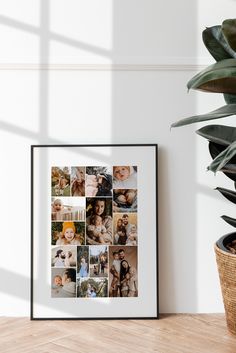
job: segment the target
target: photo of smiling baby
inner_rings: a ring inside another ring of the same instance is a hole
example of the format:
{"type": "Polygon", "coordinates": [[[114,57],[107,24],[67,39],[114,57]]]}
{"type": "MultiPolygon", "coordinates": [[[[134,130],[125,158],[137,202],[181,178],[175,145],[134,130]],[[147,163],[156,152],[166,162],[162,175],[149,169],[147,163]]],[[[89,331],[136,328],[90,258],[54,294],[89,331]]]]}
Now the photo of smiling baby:
{"type": "Polygon", "coordinates": [[[52,222],[52,245],[83,245],[85,242],[85,223],[83,222],[52,222]]]}
{"type": "Polygon", "coordinates": [[[126,189],[137,188],[137,166],[114,166],[113,169],[113,188],[116,189],[126,189]]]}

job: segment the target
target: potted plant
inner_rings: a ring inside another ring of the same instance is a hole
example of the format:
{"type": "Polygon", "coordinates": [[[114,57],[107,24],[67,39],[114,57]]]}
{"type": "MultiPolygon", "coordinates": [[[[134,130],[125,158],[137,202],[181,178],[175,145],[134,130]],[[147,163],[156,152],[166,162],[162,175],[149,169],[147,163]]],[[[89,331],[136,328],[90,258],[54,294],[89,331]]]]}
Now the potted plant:
{"type": "MultiPolygon", "coordinates": [[[[236,19],[226,19],[222,24],[207,28],[203,32],[202,36],[205,46],[216,61],[215,63],[193,77],[187,84],[188,89],[192,89],[216,93],[223,93],[226,104],[218,109],[202,115],[193,116],[180,120],[172,125],[172,127],[178,127],[194,123],[208,121],[236,115],[236,19]]],[[[236,335],[236,232],[231,233],[223,236],[215,243],[215,250],[225,309],[227,325],[230,332],[236,335]]],[[[215,173],[219,171],[223,172],[233,182],[236,189],[236,127],[215,124],[204,126],[195,132],[209,141],[209,151],[213,160],[207,169],[215,173]]],[[[216,188],[223,196],[231,202],[236,203],[236,192],[220,187],[216,188]]],[[[236,219],[223,215],[222,218],[231,226],[236,227],[236,219]]]]}

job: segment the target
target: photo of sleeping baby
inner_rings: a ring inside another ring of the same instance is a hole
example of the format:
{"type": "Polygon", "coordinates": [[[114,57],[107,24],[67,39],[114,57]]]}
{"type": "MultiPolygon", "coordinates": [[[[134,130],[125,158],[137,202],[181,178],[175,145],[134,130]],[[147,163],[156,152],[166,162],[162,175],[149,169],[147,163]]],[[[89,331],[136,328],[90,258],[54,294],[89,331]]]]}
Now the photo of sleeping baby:
{"type": "Polygon", "coordinates": [[[70,167],[52,167],[51,172],[51,195],[54,196],[70,196],[70,167]]]}
{"type": "Polygon", "coordinates": [[[137,247],[131,247],[109,246],[109,284],[110,282],[109,295],[111,297],[138,297],[138,276],[137,269],[138,271],[137,262],[137,247]]]}
{"type": "Polygon", "coordinates": [[[51,219],[54,221],[85,221],[85,208],[86,206],[84,197],[52,197],[51,202],[51,219]]]}
{"type": "Polygon", "coordinates": [[[71,196],[85,196],[85,174],[86,172],[85,167],[81,167],[77,166],[79,167],[71,167],[71,196]]]}
{"type": "Polygon", "coordinates": [[[89,268],[90,272],[90,277],[107,277],[108,275],[108,246],[104,246],[100,245],[102,246],[89,246],[90,262],[89,268]]]}
{"type": "Polygon", "coordinates": [[[113,212],[137,212],[137,189],[114,189],[113,192],[113,212]]]}
{"type": "Polygon", "coordinates": [[[77,253],[77,247],[75,246],[56,246],[51,248],[51,266],[54,267],[68,268],[72,267],[76,267],[76,262],[77,256],[76,251],[77,253]]]}
{"type": "Polygon", "coordinates": [[[86,201],[86,245],[112,244],[112,198],[87,198],[86,201]]]}
{"type": "Polygon", "coordinates": [[[52,268],[51,283],[51,297],[54,298],[71,298],[76,297],[76,270],[72,268],[65,269],[59,268],[52,268]]]}
{"type": "Polygon", "coordinates": [[[113,244],[116,245],[120,245],[137,246],[138,242],[137,225],[137,213],[122,214],[118,213],[119,214],[113,214],[113,244]]]}
{"type": "Polygon", "coordinates": [[[71,222],[68,221],[64,222],[53,222],[51,223],[51,227],[52,245],[59,245],[57,246],[66,245],[84,245],[85,243],[85,222],[71,222]]]}
{"type": "Polygon", "coordinates": [[[116,189],[136,189],[137,187],[137,166],[114,166],[113,169],[113,188],[116,189]]]}
{"type": "Polygon", "coordinates": [[[77,297],[91,298],[102,297],[108,297],[108,282],[107,278],[88,278],[90,279],[79,278],[77,281],[77,297]]]}
{"type": "Polygon", "coordinates": [[[86,196],[90,197],[101,196],[112,196],[112,168],[110,167],[104,167],[98,166],[96,167],[86,167],[85,188],[85,192],[86,196]]]}
{"type": "Polygon", "coordinates": [[[88,277],[89,273],[89,246],[78,246],[77,249],[77,278],[86,277],[88,277]]]}

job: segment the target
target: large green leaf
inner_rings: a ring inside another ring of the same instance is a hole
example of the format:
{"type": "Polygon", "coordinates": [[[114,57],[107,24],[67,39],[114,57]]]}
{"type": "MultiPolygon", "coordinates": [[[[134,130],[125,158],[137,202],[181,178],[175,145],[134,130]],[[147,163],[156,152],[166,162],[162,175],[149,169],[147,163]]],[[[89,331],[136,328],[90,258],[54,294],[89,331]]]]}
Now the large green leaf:
{"type": "Polygon", "coordinates": [[[171,127],[178,127],[194,123],[196,123],[211,120],[222,118],[236,114],[236,104],[228,104],[215,110],[206,114],[192,116],[187,118],[182,119],[172,124],[171,127]]]}
{"type": "Polygon", "coordinates": [[[208,125],[196,131],[196,133],[210,141],[214,142],[218,144],[227,146],[231,144],[232,142],[236,141],[236,127],[221,125],[208,125]]]}
{"type": "Polygon", "coordinates": [[[234,58],[236,57],[236,53],[234,51],[229,45],[225,38],[220,25],[216,25],[218,26],[213,26],[205,29],[202,33],[202,38],[205,45],[208,50],[217,62],[218,61],[230,58],[234,58]]]}
{"type": "MultiPolygon", "coordinates": [[[[236,157],[233,157],[221,170],[226,176],[235,182],[236,182],[236,157]]],[[[211,155],[211,156],[214,160],[224,149],[225,151],[226,146],[220,145],[210,141],[209,144],[209,151],[211,155]]]]}
{"type": "Polygon", "coordinates": [[[236,219],[232,218],[228,216],[222,215],[224,216],[221,216],[222,219],[229,224],[234,227],[236,227],[236,219]]]}
{"type": "Polygon", "coordinates": [[[233,50],[236,50],[236,19],[226,19],[228,20],[224,20],[221,27],[222,29],[222,31],[230,46],[233,50]]]}
{"type": "Polygon", "coordinates": [[[224,197],[235,204],[236,204],[236,192],[228,189],[217,187],[215,190],[219,191],[224,197]]]}
{"type": "Polygon", "coordinates": [[[227,148],[216,157],[207,169],[213,172],[216,172],[220,170],[235,156],[236,156],[236,141],[232,142],[227,148]]]}
{"type": "Polygon", "coordinates": [[[223,95],[224,95],[225,102],[228,104],[235,104],[236,102],[236,95],[232,94],[228,94],[224,93],[223,95]]]}
{"type": "Polygon", "coordinates": [[[188,89],[193,89],[211,92],[221,93],[236,94],[236,59],[225,59],[207,67],[207,68],[196,75],[189,81],[187,85],[188,89]]]}

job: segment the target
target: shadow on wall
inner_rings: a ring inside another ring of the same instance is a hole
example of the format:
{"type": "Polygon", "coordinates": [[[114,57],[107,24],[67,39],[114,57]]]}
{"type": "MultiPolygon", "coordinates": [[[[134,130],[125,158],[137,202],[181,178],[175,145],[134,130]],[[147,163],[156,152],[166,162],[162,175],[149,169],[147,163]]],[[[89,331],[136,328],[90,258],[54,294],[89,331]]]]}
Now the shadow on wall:
{"type": "MultiPolygon", "coordinates": [[[[112,124],[111,139],[113,143],[161,143],[161,137],[153,128],[158,130],[156,113],[159,109],[164,115],[166,106],[174,114],[174,107],[170,107],[169,96],[175,96],[177,92],[171,90],[172,81],[164,87],[164,91],[157,91],[162,88],[153,81],[163,79],[161,68],[159,78],[159,72],[145,71],[112,71],[112,109],[111,114],[112,124]],[[141,132],[139,122],[145,120],[146,128],[141,132]]],[[[172,227],[171,210],[173,211],[171,188],[172,171],[171,166],[171,157],[165,149],[160,146],[159,157],[159,251],[160,257],[159,261],[160,279],[160,312],[176,311],[181,311],[178,303],[185,302],[186,309],[193,312],[197,310],[196,269],[197,264],[196,253],[193,251],[179,255],[174,247],[176,234],[172,227]],[[180,298],[180,285],[176,280],[182,275],[186,290],[184,298],[180,298]],[[174,268],[178,262],[179,268],[174,268]],[[186,263],[190,264],[186,270],[186,263]]],[[[4,16],[0,16],[0,24],[37,35],[40,39],[40,64],[47,64],[49,60],[50,41],[54,41],[88,51],[108,58],[115,63],[116,58],[131,47],[130,38],[135,38],[130,22],[135,21],[144,27],[148,22],[164,21],[161,4],[158,12],[153,11],[153,19],[144,18],[149,13],[141,10],[131,1],[125,5],[121,2],[114,2],[113,9],[113,47],[111,51],[75,40],[50,31],[50,0],[40,0],[40,27],[35,27],[4,16]],[[125,34],[122,30],[124,23],[126,29],[129,28],[129,32],[125,34]],[[132,11],[134,17],[130,18],[132,11]]],[[[39,93],[39,127],[37,133],[3,121],[0,122],[0,129],[34,139],[37,144],[60,144],[65,142],[49,137],[49,78],[47,70],[40,70],[39,93]]],[[[0,282],[0,291],[4,292],[22,299],[29,300],[29,293],[30,279],[2,269],[1,273],[4,280],[0,282]],[[16,290],[15,283],[21,283],[16,290]],[[9,284],[3,286],[1,283],[9,284]]],[[[197,6],[196,2],[189,2],[188,9],[188,16],[193,33],[196,20],[197,6]]],[[[189,172],[188,176],[193,182],[195,178],[195,166],[194,161],[195,149],[191,146],[192,165],[188,167],[189,172]]],[[[196,249],[195,238],[196,220],[191,218],[191,248],[196,249]]],[[[169,19],[176,27],[179,23],[176,13],[183,4],[178,2],[169,19]]],[[[195,195],[194,188],[191,188],[188,197],[189,207],[194,208],[195,202],[195,195]]],[[[182,234],[178,234],[179,241],[184,245],[188,242],[186,229],[182,234]]],[[[139,40],[142,45],[148,38],[137,38],[135,44],[138,49],[139,40]]],[[[148,42],[148,46],[162,45],[161,42],[157,43],[148,42]]],[[[41,165],[42,171],[47,162],[44,158],[41,165]]],[[[152,6],[154,2],[148,1],[146,6],[152,6]]],[[[197,214],[194,209],[191,214],[197,214]]],[[[41,252],[45,245],[43,242],[41,252]]],[[[169,127],[173,119],[168,123],[169,127]]],[[[157,5],[154,10],[158,10],[157,5]]]]}

